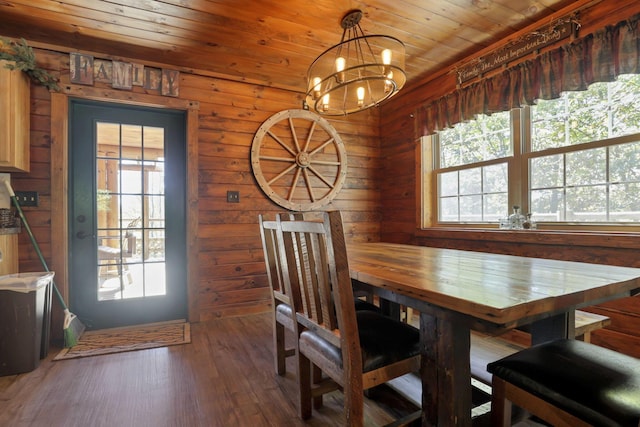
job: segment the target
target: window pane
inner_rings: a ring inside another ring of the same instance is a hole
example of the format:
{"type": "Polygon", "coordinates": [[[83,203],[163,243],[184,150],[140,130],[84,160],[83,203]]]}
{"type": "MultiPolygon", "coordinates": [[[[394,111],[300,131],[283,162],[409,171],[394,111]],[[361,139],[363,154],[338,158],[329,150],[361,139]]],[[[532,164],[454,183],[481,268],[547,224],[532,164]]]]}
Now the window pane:
{"type": "Polygon", "coordinates": [[[143,197],[138,195],[129,195],[121,197],[122,214],[120,227],[127,228],[131,222],[135,225],[136,219],[144,217],[143,216],[142,208],[143,209],[142,203],[143,197]]]}
{"type": "Polygon", "coordinates": [[[566,153],[566,185],[576,185],[597,184],[606,182],[606,148],[602,148],[566,153]]]}
{"type": "Polygon", "coordinates": [[[148,230],[148,235],[145,244],[145,259],[152,261],[165,261],[165,235],[164,230],[160,229],[148,230]]]}
{"type": "Polygon", "coordinates": [[[438,143],[440,155],[439,161],[440,167],[448,167],[452,165],[457,165],[461,164],[460,147],[461,147],[460,138],[456,128],[447,130],[438,133],[438,143]]]}
{"type": "Polygon", "coordinates": [[[439,195],[442,197],[457,195],[458,193],[458,171],[449,172],[438,175],[439,191],[439,195]]]}
{"type": "Polygon", "coordinates": [[[610,216],[610,221],[623,222],[640,222],[640,183],[634,183],[630,184],[615,184],[610,186],[610,204],[609,208],[610,216]]]}
{"type": "Polygon", "coordinates": [[[638,108],[638,98],[640,95],[640,74],[635,75],[623,75],[619,76],[616,82],[609,83],[612,112],[612,137],[619,136],[630,135],[636,133],[640,133],[640,108],[638,108]]]}
{"type": "Polygon", "coordinates": [[[164,196],[145,196],[145,206],[147,210],[148,224],[148,228],[164,228],[165,226],[164,222],[165,214],[165,203],[164,196]]]}
{"type": "Polygon", "coordinates": [[[541,188],[545,188],[560,187],[564,185],[564,161],[562,155],[555,155],[551,156],[547,156],[530,159],[530,185],[532,189],[541,188]]]}
{"type": "Polygon", "coordinates": [[[565,209],[564,204],[563,190],[550,190],[533,190],[529,193],[531,198],[530,203],[531,211],[538,222],[548,221],[555,222],[564,220],[564,213],[565,209]]]}
{"type": "Polygon", "coordinates": [[[128,165],[123,161],[123,168],[121,172],[121,192],[124,194],[138,194],[142,193],[142,179],[143,171],[141,170],[139,165],[136,167],[128,165]]]}
{"type": "Polygon", "coordinates": [[[567,211],[565,220],[573,222],[599,222],[607,220],[606,191],[606,186],[601,185],[597,186],[590,186],[567,188],[566,192],[567,202],[567,211]]]}
{"type": "Polygon", "coordinates": [[[464,123],[457,124],[454,128],[445,130],[438,133],[439,159],[439,167],[443,168],[468,164],[510,156],[512,152],[511,145],[510,115],[508,111],[488,116],[484,115],[480,116],[475,120],[464,123]]]}
{"type": "Polygon", "coordinates": [[[453,198],[445,198],[439,199],[439,217],[440,221],[449,222],[456,222],[459,220],[458,209],[458,198],[457,197],[453,198]]]}
{"type": "Polygon", "coordinates": [[[507,213],[508,197],[506,192],[503,193],[486,195],[484,198],[484,213],[483,217],[484,221],[498,222],[500,218],[505,217],[507,213]]]}
{"type": "Polygon", "coordinates": [[[482,221],[482,196],[478,195],[474,196],[460,196],[460,221],[467,222],[477,222],[482,221]]]}
{"type": "Polygon", "coordinates": [[[487,166],[483,168],[483,187],[484,193],[492,193],[505,192],[508,187],[508,169],[506,163],[502,163],[500,164],[487,166]]]}
{"type": "Polygon", "coordinates": [[[567,106],[568,107],[567,116],[568,145],[573,145],[607,138],[609,125],[608,120],[608,108],[603,108],[607,100],[607,83],[595,83],[589,87],[588,91],[568,92],[565,95],[568,101],[567,106]]]}
{"type": "Polygon", "coordinates": [[[550,148],[568,145],[566,142],[567,138],[566,119],[568,114],[565,98],[550,100],[538,100],[537,104],[531,107],[531,147],[532,151],[540,151],[550,148]]]}
{"type": "Polygon", "coordinates": [[[461,170],[459,175],[460,179],[460,194],[463,195],[480,194],[482,190],[481,167],[472,169],[461,170]]]}
{"type": "Polygon", "coordinates": [[[122,159],[139,160],[142,156],[142,127],[135,125],[121,125],[122,151],[122,159]]]}
{"type": "Polygon", "coordinates": [[[149,263],[144,265],[144,275],[145,279],[144,281],[145,291],[147,295],[166,295],[166,279],[165,270],[162,264],[149,263]]]}
{"type": "Polygon", "coordinates": [[[144,129],[144,160],[155,160],[164,156],[164,149],[165,145],[164,140],[164,135],[165,129],[163,128],[146,126],[144,129]]]}
{"type": "Polygon", "coordinates": [[[609,167],[610,181],[615,182],[640,182],[640,142],[636,142],[634,143],[616,145],[609,148],[609,154],[610,158],[609,163],[609,167]]]}

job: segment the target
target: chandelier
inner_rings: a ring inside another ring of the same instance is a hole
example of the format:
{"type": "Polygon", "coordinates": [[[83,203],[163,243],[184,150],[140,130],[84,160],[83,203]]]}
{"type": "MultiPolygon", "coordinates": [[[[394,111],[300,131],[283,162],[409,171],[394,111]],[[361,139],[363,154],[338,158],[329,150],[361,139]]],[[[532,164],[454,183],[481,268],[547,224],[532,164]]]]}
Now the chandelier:
{"type": "Polygon", "coordinates": [[[406,79],[404,70],[405,50],[404,44],[394,37],[382,35],[365,35],[359,23],[362,17],[362,10],[354,10],[347,13],[340,22],[344,32],[340,43],[323,52],[309,67],[307,75],[307,83],[306,104],[320,114],[331,116],[345,115],[368,109],[393,96],[404,86],[406,79]]]}

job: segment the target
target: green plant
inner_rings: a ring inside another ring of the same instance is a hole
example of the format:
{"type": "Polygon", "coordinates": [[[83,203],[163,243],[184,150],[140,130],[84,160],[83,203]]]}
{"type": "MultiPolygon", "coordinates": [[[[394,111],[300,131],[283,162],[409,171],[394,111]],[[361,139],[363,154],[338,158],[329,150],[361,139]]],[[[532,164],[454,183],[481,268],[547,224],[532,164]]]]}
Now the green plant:
{"type": "Polygon", "coordinates": [[[0,60],[6,60],[10,62],[5,65],[5,67],[12,70],[17,69],[24,72],[36,83],[45,86],[50,90],[59,91],[58,79],[46,70],[36,65],[35,55],[32,49],[27,43],[25,39],[20,39],[20,43],[4,38],[0,38],[0,60]]]}

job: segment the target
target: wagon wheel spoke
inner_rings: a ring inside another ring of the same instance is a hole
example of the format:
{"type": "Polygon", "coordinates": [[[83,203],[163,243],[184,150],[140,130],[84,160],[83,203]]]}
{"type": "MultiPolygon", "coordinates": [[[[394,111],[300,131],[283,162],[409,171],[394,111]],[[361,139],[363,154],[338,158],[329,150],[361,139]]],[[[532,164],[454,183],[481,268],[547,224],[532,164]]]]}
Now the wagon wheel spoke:
{"type": "Polygon", "coordinates": [[[313,202],[317,201],[316,200],[313,193],[313,189],[311,185],[310,180],[307,169],[302,169],[303,173],[304,179],[309,196],[310,200],[313,202]]]}
{"type": "Polygon", "coordinates": [[[294,177],[292,185],[289,191],[289,194],[287,200],[291,201],[296,188],[299,177],[301,171],[302,170],[298,168],[294,174],[294,177]]]}
{"type": "Polygon", "coordinates": [[[267,183],[270,185],[272,184],[287,174],[296,167],[294,163],[279,174],[273,178],[267,183]]]}
{"type": "Polygon", "coordinates": [[[260,156],[260,160],[269,160],[273,161],[290,162],[295,162],[295,158],[291,158],[290,156],[289,158],[270,156],[260,156]]]}
{"type": "Polygon", "coordinates": [[[311,166],[307,169],[310,171],[314,173],[314,175],[315,175],[330,188],[333,188],[333,184],[326,178],[321,174],[314,168],[311,166]]]}
{"type": "Polygon", "coordinates": [[[307,138],[305,144],[304,151],[307,151],[316,126],[316,122],[314,120],[311,124],[307,138]]]}
{"type": "Polygon", "coordinates": [[[270,131],[267,131],[267,134],[272,137],[275,141],[279,143],[282,147],[283,148],[289,152],[295,157],[297,153],[292,150],[288,145],[281,141],[281,139],[279,138],[270,131]]]}
{"type": "Polygon", "coordinates": [[[341,164],[340,162],[326,161],[319,160],[316,160],[312,161],[312,164],[324,165],[333,166],[340,166],[341,164]]]}
{"type": "Polygon", "coordinates": [[[301,150],[299,144],[297,135],[295,127],[293,122],[293,118],[289,116],[289,119],[288,119],[291,132],[294,143],[295,148],[299,153],[301,150]]]}
{"type": "Polygon", "coordinates": [[[315,149],[310,153],[311,155],[315,154],[323,149],[328,145],[334,142],[334,138],[331,138],[315,149]]]}

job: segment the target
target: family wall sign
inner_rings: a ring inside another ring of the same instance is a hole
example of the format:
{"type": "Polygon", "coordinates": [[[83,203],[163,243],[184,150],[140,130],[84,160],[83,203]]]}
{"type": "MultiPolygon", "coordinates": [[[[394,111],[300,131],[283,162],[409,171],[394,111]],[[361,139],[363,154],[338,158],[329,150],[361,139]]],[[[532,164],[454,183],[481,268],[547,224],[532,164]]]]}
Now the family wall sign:
{"type": "Polygon", "coordinates": [[[120,61],[97,59],[90,55],[78,53],[70,53],[70,83],[93,86],[95,82],[109,83],[114,89],[132,90],[135,85],[151,91],[157,91],[164,96],[179,97],[179,82],[180,72],[176,70],[147,67],[141,64],[120,61]]]}

